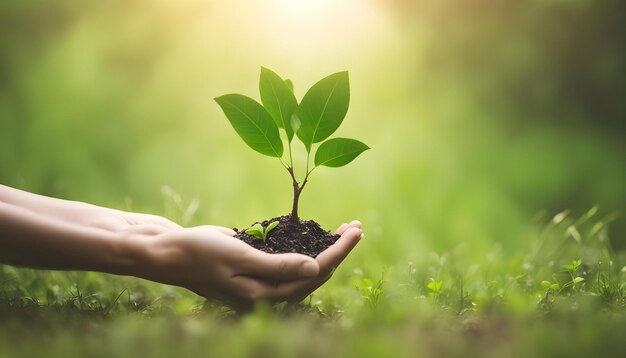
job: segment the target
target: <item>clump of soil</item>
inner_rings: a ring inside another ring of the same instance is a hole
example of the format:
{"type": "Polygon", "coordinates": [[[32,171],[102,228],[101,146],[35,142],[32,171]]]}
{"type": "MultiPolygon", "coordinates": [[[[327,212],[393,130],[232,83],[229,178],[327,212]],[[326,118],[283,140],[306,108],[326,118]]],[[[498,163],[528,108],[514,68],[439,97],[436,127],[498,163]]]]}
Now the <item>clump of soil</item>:
{"type": "Polygon", "coordinates": [[[259,222],[264,228],[274,221],[279,221],[279,225],[268,233],[266,241],[260,239],[245,233],[246,229],[239,230],[235,228],[236,233],[235,237],[256,248],[268,253],[300,253],[314,258],[320,253],[337,241],[340,236],[323,229],[318,223],[312,220],[308,220],[304,221],[300,219],[295,223],[290,222],[290,216],[286,215],[259,222]]]}

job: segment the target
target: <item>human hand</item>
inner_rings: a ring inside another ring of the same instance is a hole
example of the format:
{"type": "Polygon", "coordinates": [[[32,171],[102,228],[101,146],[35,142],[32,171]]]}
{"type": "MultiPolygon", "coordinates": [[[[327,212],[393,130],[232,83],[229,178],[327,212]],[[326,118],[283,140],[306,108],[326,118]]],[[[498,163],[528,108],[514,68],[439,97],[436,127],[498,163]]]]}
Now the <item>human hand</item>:
{"type": "Polygon", "coordinates": [[[3,229],[0,239],[0,262],[17,266],[63,270],[84,270],[136,276],[159,282],[185,287],[207,298],[214,298],[239,309],[247,308],[256,300],[299,302],[327,280],[336,268],[361,238],[361,224],[357,221],[342,225],[336,232],[342,236],[336,243],[313,259],[300,254],[267,254],[233,238],[234,232],[227,228],[212,226],[185,228],[163,217],[147,214],[129,213],[79,202],[56,199],[29,193],[0,185],[0,225],[3,229]]]}
{"type": "Polygon", "coordinates": [[[206,298],[218,300],[238,310],[245,310],[250,308],[254,302],[261,300],[272,302],[298,302],[307,296],[330,278],[334,270],[361,238],[360,222],[354,221],[349,224],[343,224],[336,232],[343,235],[336,243],[323,252],[315,259],[303,255],[291,253],[283,254],[269,254],[255,249],[241,241],[232,237],[236,232],[227,228],[216,226],[205,226],[169,231],[156,236],[149,244],[149,262],[137,275],[155,281],[184,287],[206,298]]]}
{"type": "Polygon", "coordinates": [[[316,260],[320,267],[319,276],[299,290],[298,294],[293,296],[289,303],[297,303],[303,300],[331,278],[336,269],[363,237],[361,221],[353,220],[352,222],[343,224],[336,230],[336,234],[342,235],[336,242],[316,257],[316,260]]]}

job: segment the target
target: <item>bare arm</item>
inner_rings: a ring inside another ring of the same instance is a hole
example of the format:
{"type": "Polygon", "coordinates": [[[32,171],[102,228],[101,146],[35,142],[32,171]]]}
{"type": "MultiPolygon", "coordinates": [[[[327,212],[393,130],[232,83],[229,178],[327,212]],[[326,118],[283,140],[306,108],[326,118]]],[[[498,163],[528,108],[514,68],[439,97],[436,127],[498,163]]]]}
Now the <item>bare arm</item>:
{"type": "Polygon", "coordinates": [[[138,252],[129,248],[122,250],[120,237],[104,229],[72,224],[68,222],[51,217],[44,216],[15,205],[0,202],[0,262],[21,266],[69,270],[89,270],[115,273],[132,272],[132,267],[137,258],[132,258],[130,254],[138,252]]]}
{"type": "Polygon", "coordinates": [[[89,216],[94,215],[111,214],[116,210],[99,207],[81,202],[52,198],[27,192],[2,185],[0,185],[0,202],[22,208],[49,218],[75,223],[80,222],[89,216]]]}
{"type": "Polygon", "coordinates": [[[337,232],[342,235],[338,242],[314,259],[300,254],[285,254],[271,255],[255,249],[239,240],[233,239],[234,231],[220,226],[204,226],[184,228],[160,216],[124,212],[83,203],[51,198],[28,193],[0,185],[0,263],[37,268],[64,270],[84,270],[136,276],[163,283],[184,287],[208,298],[214,298],[237,308],[245,308],[258,299],[274,301],[297,301],[305,297],[330,278],[334,270],[361,238],[360,222],[356,221],[341,226],[337,232]]]}

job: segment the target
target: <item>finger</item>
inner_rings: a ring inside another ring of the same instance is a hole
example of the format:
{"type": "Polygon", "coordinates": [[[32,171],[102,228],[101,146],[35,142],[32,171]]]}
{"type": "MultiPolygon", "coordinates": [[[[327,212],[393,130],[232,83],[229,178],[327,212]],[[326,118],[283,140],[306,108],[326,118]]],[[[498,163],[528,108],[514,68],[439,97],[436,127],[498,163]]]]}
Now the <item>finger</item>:
{"type": "Polygon", "coordinates": [[[330,273],[325,276],[316,279],[312,282],[307,284],[302,287],[299,287],[297,293],[293,295],[294,297],[292,303],[297,303],[302,301],[330,279],[334,273],[336,269],[332,269],[330,273]]]}
{"type": "Polygon", "coordinates": [[[233,230],[225,227],[212,225],[201,225],[196,227],[204,229],[217,231],[225,234],[231,236],[233,236],[237,233],[233,230]]]}
{"type": "Polygon", "coordinates": [[[362,235],[361,229],[357,227],[352,227],[346,230],[340,238],[332,245],[316,257],[316,261],[319,263],[321,275],[325,275],[340,264],[343,260],[356,245],[359,241],[362,235]]]}
{"type": "Polygon", "coordinates": [[[348,224],[349,223],[344,223],[339,226],[335,233],[338,235],[340,235],[344,233],[347,228],[348,224]]]}
{"type": "Polygon", "coordinates": [[[360,240],[362,236],[362,232],[360,228],[356,227],[352,227],[343,234],[338,241],[323,252],[318,255],[316,259],[320,265],[320,274],[317,279],[302,287],[298,288],[298,292],[294,296],[294,302],[299,302],[313,292],[331,278],[336,268],[360,240]]]}
{"type": "Polygon", "coordinates": [[[292,253],[278,254],[270,254],[254,249],[248,251],[248,254],[241,261],[241,273],[249,275],[274,279],[293,279],[309,277],[316,277],[319,273],[319,263],[314,259],[304,255],[292,253]]]}
{"type": "Polygon", "coordinates": [[[235,299],[231,298],[231,302],[238,302],[240,307],[251,305],[255,302],[261,300],[265,300],[271,303],[284,302],[282,301],[295,302],[299,302],[303,289],[310,285],[314,279],[310,278],[301,279],[290,281],[282,281],[270,280],[243,275],[233,277],[232,282],[234,285],[234,290],[238,293],[235,299]]]}
{"type": "Polygon", "coordinates": [[[308,278],[306,279],[301,279],[293,281],[282,281],[274,285],[273,289],[268,290],[265,294],[268,299],[277,302],[285,301],[291,303],[298,303],[308,296],[308,293],[303,296],[303,292],[309,292],[308,288],[315,284],[316,278],[308,278]]]}
{"type": "Polygon", "coordinates": [[[227,292],[227,290],[209,290],[204,287],[188,287],[191,291],[199,295],[204,297],[208,300],[216,300],[238,312],[246,312],[250,311],[253,306],[251,302],[245,300],[238,294],[234,294],[231,292],[227,292]]]}
{"type": "MultiPolygon", "coordinates": [[[[253,287],[255,293],[247,294],[248,298],[253,298],[254,300],[265,299],[271,302],[287,301],[291,303],[296,303],[301,301],[331,278],[336,268],[360,240],[363,231],[358,227],[349,227],[338,241],[318,256],[316,260],[320,265],[320,271],[317,278],[300,279],[289,281],[268,281],[254,277],[238,276],[246,279],[247,287],[253,287]]],[[[271,256],[281,256],[267,254],[271,256]]]]}
{"type": "Polygon", "coordinates": [[[361,222],[357,220],[353,220],[352,222],[343,224],[336,230],[336,234],[341,235],[347,230],[353,227],[361,228],[362,226],[361,222]]]}
{"type": "Polygon", "coordinates": [[[255,294],[260,289],[254,280],[241,276],[233,277],[229,286],[216,289],[208,289],[205,287],[189,287],[190,290],[210,300],[216,300],[240,313],[249,312],[253,307],[253,303],[258,299],[255,294]]]}

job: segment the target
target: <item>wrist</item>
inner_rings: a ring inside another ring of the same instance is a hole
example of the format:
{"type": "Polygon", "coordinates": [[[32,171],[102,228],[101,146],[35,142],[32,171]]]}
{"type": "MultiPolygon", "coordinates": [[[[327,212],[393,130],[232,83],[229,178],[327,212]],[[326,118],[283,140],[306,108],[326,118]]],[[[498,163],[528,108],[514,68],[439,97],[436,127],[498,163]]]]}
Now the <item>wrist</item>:
{"type": "Polygon", "coordinates": [[[139,234],[119,233],[115,233],[110,241],[109,250],[109,254],[103,271],[114,274],[135,276],[145,278],[147,273],[156,265],[156,260],[152,251],[150,243],[152,240],[148,236],[139,234]]]}
{"type": "Polygon", "coordinates": [[[113,266],[116,270],[115,274],[136,276],[145,279],[162,283],[171,284],[178,284],[180,280],[178,274],[184,253],[180,246],[180,241],[172,237],[171,232],[157,235],[133,234],[120,235],[117,240],[113,262],[113,266]]]}

